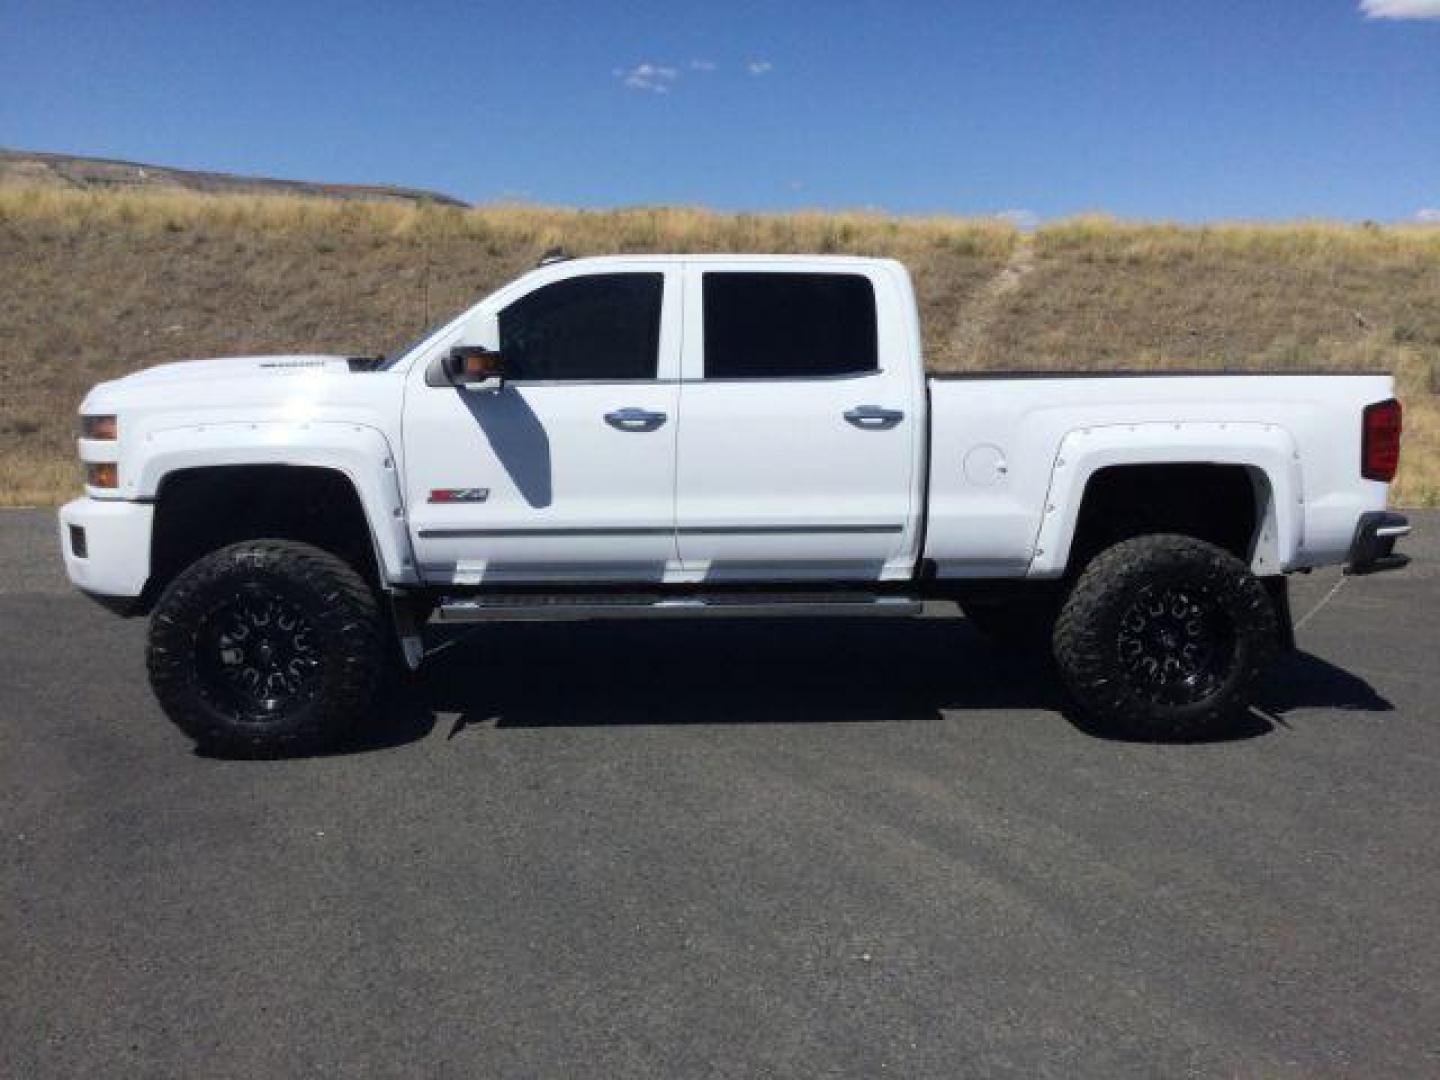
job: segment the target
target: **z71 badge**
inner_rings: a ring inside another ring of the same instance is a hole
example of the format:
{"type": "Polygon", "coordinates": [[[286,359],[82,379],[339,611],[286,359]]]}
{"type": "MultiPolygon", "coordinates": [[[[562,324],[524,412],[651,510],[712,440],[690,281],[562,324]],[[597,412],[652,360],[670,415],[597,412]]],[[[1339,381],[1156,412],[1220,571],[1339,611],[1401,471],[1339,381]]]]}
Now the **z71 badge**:
{"type": "Polygon", "coordinates": [[[432,489],[428,498],[429,503],[473,503],[487,501],[489,494],[489,489],[483,488],[462,488],[460,489],[432,489]]]}

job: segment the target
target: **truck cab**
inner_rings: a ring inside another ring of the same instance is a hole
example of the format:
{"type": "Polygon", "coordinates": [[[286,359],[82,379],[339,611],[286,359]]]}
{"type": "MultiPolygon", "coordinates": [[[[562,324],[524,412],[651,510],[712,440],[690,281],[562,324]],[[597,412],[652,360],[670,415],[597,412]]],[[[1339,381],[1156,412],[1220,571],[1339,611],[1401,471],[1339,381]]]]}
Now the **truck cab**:
{"type": "Polygon", "coordinates": [[[448,330],[412,364],[404,405],[405,497],[420,576],[436,584],[575,582],[689,583],[824,580],[900,580],[911,576],[918,558],[924,467],[925,389],[910,281],[898,264],[876,260],[700,258],[616,258],[552,264],[514,283],[448,330]],[[503,364],[503,380],[456,392],[438,363],[455,346],[493,349],[503,364]]]}

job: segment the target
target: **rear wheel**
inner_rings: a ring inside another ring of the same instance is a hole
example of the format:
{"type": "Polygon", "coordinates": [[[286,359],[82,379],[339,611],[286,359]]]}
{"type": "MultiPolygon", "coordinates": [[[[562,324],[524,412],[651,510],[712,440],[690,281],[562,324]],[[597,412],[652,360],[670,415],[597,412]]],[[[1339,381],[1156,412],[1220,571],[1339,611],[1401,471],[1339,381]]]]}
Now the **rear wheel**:
{"type": "Polygon", "coordinates": [[[152,688],[169,718],[204,747],[232,753],[278,753],[316,749],[336,739],[372,706],[385,661],[383,626],[374,594],[353,568],[332,554],[306,544],[280,540],[258,540],[229,546],[202,558],[179,575],[160,598],[151,621],[147,656],[152,688]]]}
{"type": "Polygon", "coordinates": [[[1278,633],[1275,609],[1264,587],[1241,561],[1214,545],[1181,535],[1146,535],[1119,543],[1097,555],[1080,575],[1055,624],[1053,650],[1063,682],[1080,709],[1089,719],[1130,737],[1150,739],[1206,738],[1226,732],[1247,707],[1256,679],[1277,653],[1278,633]]]}

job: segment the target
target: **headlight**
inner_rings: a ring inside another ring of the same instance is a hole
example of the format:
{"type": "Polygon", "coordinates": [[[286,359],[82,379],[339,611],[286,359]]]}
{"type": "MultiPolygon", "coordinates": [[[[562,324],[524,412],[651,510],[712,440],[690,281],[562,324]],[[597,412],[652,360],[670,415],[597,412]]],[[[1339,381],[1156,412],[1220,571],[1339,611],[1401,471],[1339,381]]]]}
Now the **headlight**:
{"type": "Polygon", "coordinates": [[[113,489],[118,487],[118,466],[112,462],[105,463],[89,463],[86,467],[86,481],[89,486],[102,489],[113,489]]]}
{"type": "Polygon", "coordinates": [[[102,441],[115,441],[118,437],[118,423],[116,415],[87,415],[81,417],[81,434],[84,439],[102,441]]]}

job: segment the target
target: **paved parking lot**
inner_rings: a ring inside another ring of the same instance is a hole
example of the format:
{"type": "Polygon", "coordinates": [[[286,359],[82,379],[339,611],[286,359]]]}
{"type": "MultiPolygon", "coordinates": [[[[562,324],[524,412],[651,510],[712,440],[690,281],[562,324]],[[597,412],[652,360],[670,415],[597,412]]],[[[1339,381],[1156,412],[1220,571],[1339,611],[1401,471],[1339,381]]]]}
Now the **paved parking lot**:
{"type": "MultiPolygon", "coordinates": [[[[993,652],[960,619],[491,627],[451,640],[413,696],[394,702],[369,736],[335,755],[272,763],[201,758],[156,710],[143,678],[143,624],[115,619],[64,586],[46,513],[0,512],[0,1073],[10,1077],[319,1075],[576,1077],[1301,1075],[1408,1076],[1440,1073],[1440,621],[1440,515],[1420,515],[1409,571],[1350,582],[1299,631],[1301,649],[1268,684],[1264,713],[1234,739],[1202,745],[1140,746],[1085,734],[1060,715],[1044,672],[993,652]]],[[[1295,611],[1304,616],[1338,579],[1322,573],[1296,582],[1295,611]]]]}

